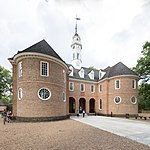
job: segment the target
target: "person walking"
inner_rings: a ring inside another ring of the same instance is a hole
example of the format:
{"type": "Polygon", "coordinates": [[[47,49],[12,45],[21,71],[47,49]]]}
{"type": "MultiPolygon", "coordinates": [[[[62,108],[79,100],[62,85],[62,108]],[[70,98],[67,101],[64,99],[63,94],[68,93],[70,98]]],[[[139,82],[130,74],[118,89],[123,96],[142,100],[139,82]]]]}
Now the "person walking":
{"type": "Polygon", "coordinates": [[[85,110],[83,110],[83,117],[85,117],[85,110]]]}

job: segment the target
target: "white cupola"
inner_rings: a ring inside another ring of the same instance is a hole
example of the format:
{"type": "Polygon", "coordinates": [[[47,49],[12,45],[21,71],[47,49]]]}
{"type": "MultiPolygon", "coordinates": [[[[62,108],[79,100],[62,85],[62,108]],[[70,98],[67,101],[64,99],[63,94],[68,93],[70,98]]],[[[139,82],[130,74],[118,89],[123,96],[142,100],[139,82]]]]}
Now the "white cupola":
{"type": "Polygon", "coordinates": [[[81,39],[77,32],[77,20],[81,20],[80,19],[76,17],[76,23],[75,30],[75,34],[72,38],[71,49],[72,47],[72,53],[73,51],[72,55],[72,59],[71,63],[73,67],[77,69],[81,69],[82,58],[81,53],[82,48],[81,39]]]}

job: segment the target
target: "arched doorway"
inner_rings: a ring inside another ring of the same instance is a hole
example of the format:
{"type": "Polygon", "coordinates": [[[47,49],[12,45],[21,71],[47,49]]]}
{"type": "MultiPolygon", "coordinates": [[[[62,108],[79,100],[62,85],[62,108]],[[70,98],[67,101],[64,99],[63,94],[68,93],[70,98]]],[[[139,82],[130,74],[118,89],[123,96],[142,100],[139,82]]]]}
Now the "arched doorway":
{"type": "Polygon", "coordinates": [[[79,101],[79,110],[81,106],[82,110],[85,110],[86,112],[86,100],[84,98],[80,98],[79,101]]]}
{"type": "Polygon", "coordinates": [[[89,113],[95,113],[95,99],[91,98],[93,99],[90,99],[90,104],[89,102],[90,107],[89,105],[90,110],[89,108],[89,113]]]}
{"type": "Polygon", "coordinates": [[[69,97],[69,113],[75,113],[75,99],[73,97],[69,97]]]}

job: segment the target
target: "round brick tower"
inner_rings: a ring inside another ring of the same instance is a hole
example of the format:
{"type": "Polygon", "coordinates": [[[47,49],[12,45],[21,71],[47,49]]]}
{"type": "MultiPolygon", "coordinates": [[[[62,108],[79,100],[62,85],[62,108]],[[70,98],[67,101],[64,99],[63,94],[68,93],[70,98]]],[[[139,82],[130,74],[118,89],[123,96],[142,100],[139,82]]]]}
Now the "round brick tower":
{"type": "Polygon", "coordinates": [[[44,39],[38,43],[22,51],[19,51],[14,57],[9,59],[13,67],[13,113],[16,119],[26,121],[38,121],[55,120],[64,119],[68,116],[66,108],[66,75],[68,71],[68,68],[66,64],[59,56],[50,46],[44,39]]]}

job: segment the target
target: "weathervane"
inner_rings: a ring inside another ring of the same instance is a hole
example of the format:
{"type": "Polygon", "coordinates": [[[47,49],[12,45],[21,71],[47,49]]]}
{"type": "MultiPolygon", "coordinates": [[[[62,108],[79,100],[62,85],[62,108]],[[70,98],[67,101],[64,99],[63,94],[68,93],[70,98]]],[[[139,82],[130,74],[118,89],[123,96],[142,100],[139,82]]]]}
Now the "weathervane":
{"type": "Polygon", "coordinates": [[[78,17],[77,18],[77,14],[75,20],[76,18],[76,20],[75,33],[77,33],[77,21],[81,19],[78,17]]]}

